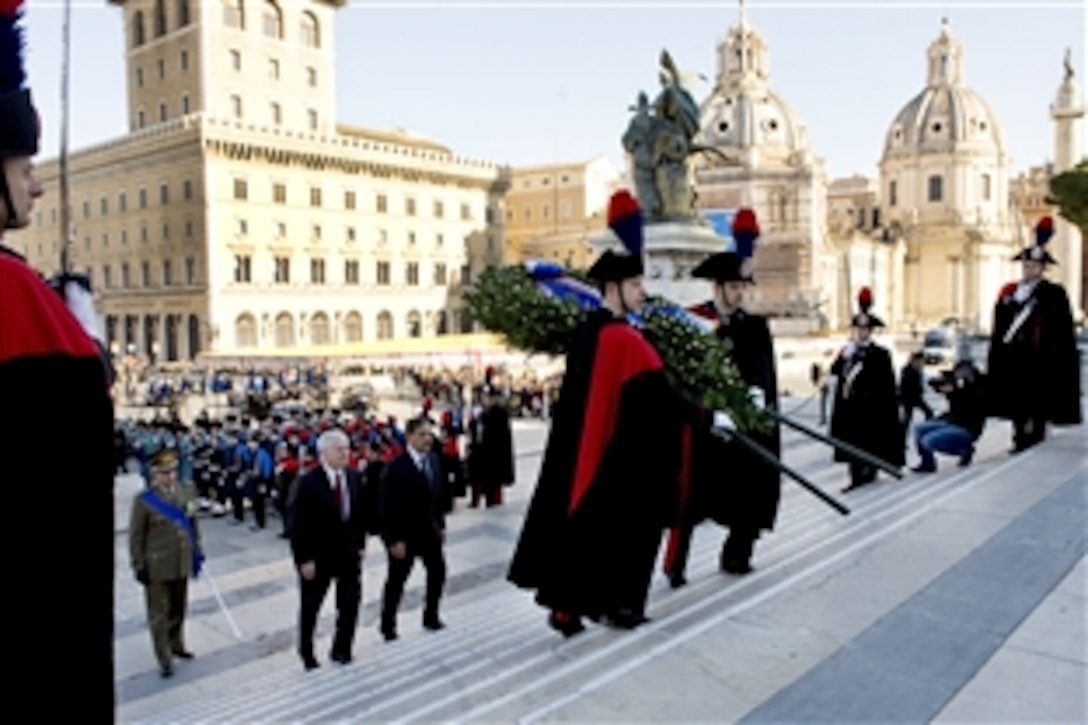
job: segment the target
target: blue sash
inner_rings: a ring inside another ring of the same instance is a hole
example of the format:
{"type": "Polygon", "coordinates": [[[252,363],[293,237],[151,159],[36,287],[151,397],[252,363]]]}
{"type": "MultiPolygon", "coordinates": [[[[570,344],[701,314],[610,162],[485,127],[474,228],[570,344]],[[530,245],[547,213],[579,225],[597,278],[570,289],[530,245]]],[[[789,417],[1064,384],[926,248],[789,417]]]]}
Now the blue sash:
{"type": "Polygon", "coordinates": [[[162,499],[151,489],[147,489],[139,495],[151,508],[184,531],[188,537],[193,558],[193,577],[196,578],[201,570],[204,557],[198,545],[195,531],[188,517],[183,511],[172,504],[162,499]]]}

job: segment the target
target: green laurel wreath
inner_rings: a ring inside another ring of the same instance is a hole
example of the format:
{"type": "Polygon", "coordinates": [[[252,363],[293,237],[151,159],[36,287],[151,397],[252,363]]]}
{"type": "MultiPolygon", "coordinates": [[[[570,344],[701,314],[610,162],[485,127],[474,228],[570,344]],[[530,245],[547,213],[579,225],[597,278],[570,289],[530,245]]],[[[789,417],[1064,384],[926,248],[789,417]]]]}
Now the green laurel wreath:
{"type": "MultiPolygon", "coordinates": [[[[770,421],[749,401],[748,388],[728,356],[729,348],[722,340],[662,311],[664,299],[651,296],[642,314],[645,324],[641,331],[661,356],[670,382],[682,392],[709,409],[728,411],[740,430],[765,429],[770,421]]],[[[471,291],[465,294],[466,306],[473,318],[489,331],[503,336],[511,347],[531,353],[562,355],[568,351],[576,329],[586,313],[575,301],[554,299],[542,294],[523,266],[511,265],[485,269],[471,291]]],[[[585,281],[584,272],[570,271],[569,276],[585,281]]]]}

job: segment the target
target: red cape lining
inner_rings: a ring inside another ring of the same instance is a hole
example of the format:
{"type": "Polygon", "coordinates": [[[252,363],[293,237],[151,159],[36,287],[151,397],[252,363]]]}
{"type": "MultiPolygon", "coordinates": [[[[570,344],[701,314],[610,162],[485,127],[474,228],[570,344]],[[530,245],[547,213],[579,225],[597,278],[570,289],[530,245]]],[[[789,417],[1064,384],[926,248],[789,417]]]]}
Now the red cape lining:
{"type": "Polygon", "coordinates": [[[612,439],[624,386],[635,377],[644,373],[663,370],[663,364],[658,354],[639,332],[625,324],[608,324],[603,327],[599,335],[596,356],[594,361],[569,506],[568,514],[573,514],[595,479],[604,453],[612,439]]]}
{"type": "Polygon", "coordinates": [[[0,328],[0,363],[17,359],[55,355],[66,355],[74,357],[99,357],[98,347],[67,308],[60,296],[51,288],[24,262],[8,254],[0,254],[0,314],[3,318],[3,324],[0,328]]]}

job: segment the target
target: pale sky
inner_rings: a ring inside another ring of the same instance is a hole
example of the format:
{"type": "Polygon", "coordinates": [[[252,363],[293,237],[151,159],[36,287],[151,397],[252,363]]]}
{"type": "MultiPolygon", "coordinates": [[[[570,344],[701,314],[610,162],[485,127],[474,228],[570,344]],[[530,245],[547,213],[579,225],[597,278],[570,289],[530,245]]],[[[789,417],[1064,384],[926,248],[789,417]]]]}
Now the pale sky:
{"type": "MultiPolygon", "coordinates": [[[[461,155],[520,165],[607,155],[619,166],[622,156],[619,139],[639,90],[656,90],[659,52],[667,47],[681,68],[716,76],[716,45],[737,19],[737,2],[574,0],[354,0],[336,16],[338,121],[383,128],[401,127],[440,141],[461,155]]],[[[1088,25],[1088,0],[897,2],[890,1],[749,0],[749,20],[769,41],[771,85],[807,123],[814,152],[825,159],[832,176],[875,175],[886,131],[897,112],[925,86],[925,49],[938,35],[942,17],[948,17],[952,33],[964,43],[966,84],[983,95],[1003,123],[1014,172],[1045,162],[1052,154],[1052,126],[1047,113],[1061,80],[1065,47],[1071,47],[1078,80],[1085,87],[1088,25]]],[[[123,135],[125,127],[124,49],[121,11],[102,0],[73,0],[72,149],[123,135]]],[[[62,11],[60,0],[28,0],[28,71],[44,126],[43,157],[55,157],[59,148],[59,80],[62,11]]],[[[698,101],[712,91],[710,83],[695,88],[698,101]]]]}

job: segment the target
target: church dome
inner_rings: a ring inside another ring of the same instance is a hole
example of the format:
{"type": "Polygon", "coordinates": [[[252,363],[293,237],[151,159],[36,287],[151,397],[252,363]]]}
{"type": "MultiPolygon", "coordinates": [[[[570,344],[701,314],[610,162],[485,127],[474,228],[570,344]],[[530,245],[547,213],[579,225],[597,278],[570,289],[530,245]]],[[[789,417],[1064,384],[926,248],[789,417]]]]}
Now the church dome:
{"type": "Polygon", "coordinates": [[[769,89],[754,92],[741,88],[732,93],[727,89],[719,89],[703,104],[701,125],[702,134],[706,143],[720,150],[734,149],[741,150],[758,146],[764,159],[787,158],[795,153],[807,150],[807,132],[794,111],[785,100],[769,89]]]}
{"type": "Polygon", "coordinates": [[[945,155],[963,152],[976,156],[1004,157],[1006,149],[1003,132],[999,120],[982,96],[963,85],[963,49],[958,40],[951,36],[946,23],[942,28],[940,37],[930,45],[927,55],[928,67],[928,81],[926,87],[905,105],[895,118],[886,135],[884,153],[884,159],[933,154],[945,155]]]}
{"type": "Polygon", "coordinates": [[[743,14],[739,26],[732,28],[719,47],[718,72],[714,91],[701,106],[701,140],[730,157],[753,160],[789,162],[808,152],[807,130],[796,113],[784,99],[769,88],[768,49],[764,38],[749,26],[743,14]]]}

